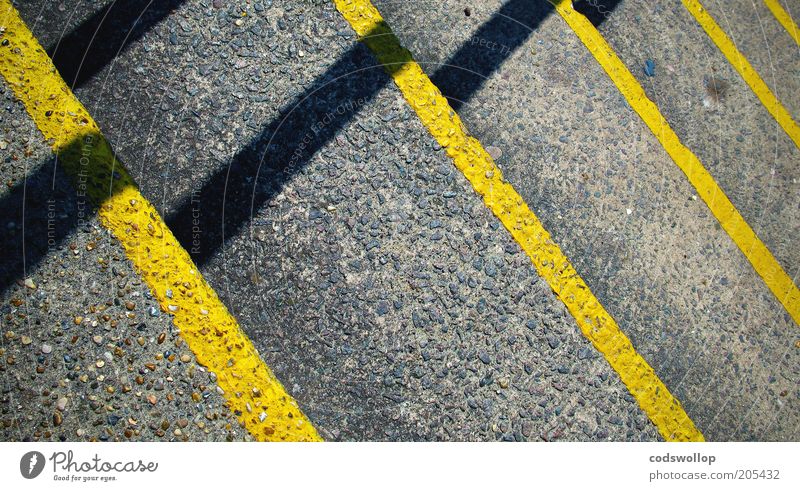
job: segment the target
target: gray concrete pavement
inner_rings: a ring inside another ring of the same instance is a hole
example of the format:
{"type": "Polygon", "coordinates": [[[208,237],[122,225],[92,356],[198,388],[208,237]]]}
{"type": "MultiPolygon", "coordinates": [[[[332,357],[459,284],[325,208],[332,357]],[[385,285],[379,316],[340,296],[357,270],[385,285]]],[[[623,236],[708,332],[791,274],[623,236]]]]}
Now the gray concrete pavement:
{"type": "MultiPolygon", "coordinates": [[[[685,178],[577,38],[556,15],[533,17],[521,6],[518,20],[543,20],[523,43],[459,110],[470,130],[482,141],[503,151],[499,163],[505,174],[541,218],[594,291],[710,439],[782,439],[798,431],[796,326],[714,219],[685,178]]],[[[732,100],[751,100],[746,104],[729,102],[711,112],[703,106],[705,66],[689,50],[702,48],[707,57],[715,58],[720,70],[731,69],[681,5],[676,3],[674,17],[661,21],[636,3],[624,2],[608,15],[600,28],[682,137],[688,134],[686,142],[714,172],[726,166],[720,180],[746,215],[763,218],[752,225],[781,237],[767,242],[786,264],[793,264],[796,202],[786,197],[796,195],[792,169],[798,151],[786,136],[769,130],[775,123],[743,83],[732,100]],[[764,160],[744,158],[729,142],[738,134],[750,134],[758,142],[746,141],[739,146],[751,153],[769,151],[763,140],[779,138],[785,153],[775,158],[786,172],[766,182],[752,177],[766,173],[764,160]],[[657,77],[647,77],[642,68],[657,46],[657,77]],[[756,193],[761,201],[743,202],[737,193],[756,193]],[[696,118],[689,121],[676,107],[689,107],[696,118]],[[724,151],[726,160],[711,159],[724,151]],[[758,195],[758,186],[769,187],[758,195]]],[[[478,26],[489,24],[500,2],[473,11],[459,32],[459,40],[437,35],[436,29],[462,11],[458,2],[415,9],[428,13],[424,18],[407,16],[402,4],[387,2],[381,6],[403,41],[426,62],[430,75],[449,63],[460,46],[484,35],[478,26]],[[448,48],[432,50],[428,46],[443,41],[448,48]]],[[[501,48],[478,50],[475,56],[488,59],[515,40],[501,34],[494,40],[501,48]]],[[[461,101],[470,87],[454,85],[452,96],[461,101]]],[[[725,75],[733,87],[735,73],[725,75]]]]}
{"type": "MultiPolygon", "coordinates": [[[[284,385],[328,440],[652,440],[660,437],[606,362],[588,343],[526,257],[425,130],[393,84],[329,2],[255,2],[248,4],[189,0],[147,10],[126,44],[98,46],[90,72],[77,74],[76,91],[141,186],[189,251],[193,213],[201,216],[203,233],[193,258],[284,385]]],[[[543,1],[481,2],[374,2],[405,45],[454,104],[470,130],[495,155],[506,176],[540,218],[606,308],[709,439],[797,439],[799,417],[797,328],[661,147],[566,24],[543,1]]],[[[599,27],[687,145],[695,151],[791,276],[797,273],[797,150],[678,2],[672,8],[621,1],[599,27]],[[707,108],[705,79],[712,75],[729,83],[725,96],[707,108]],[[656,61],[656,77],[647,77],[641,68],[646,58],[656,61]]],[[[48,293],[51,313],[34,314],[30,346],[11,339],[4,348],[18,363],[5,369],[4,422],[37,398],[16,393],[34,383],[59,385],[72,371],[59,363],[27,383],[36,362],[30,347],[49,340],[51,326],[107,299],[82,285],[118,283],[111,268],[83,267],[75,278],[69,243],[97,241],[110,256],[116,245],[93,224],[64,239],[65,248],[44,251],[33,266],[33,280],[60,290],[82,290],[64,299],[48,293]]],[[[45,395],[57,404],[62,392],[96,396],[126,417],[142,412],[138,438],[245,439],[205,373],[186,373],[193,364],[162,361],[149,384],[170,376],[181,388],[159,416],[147,400],[148,388],[105,396],[102,383],[71,382],[45,395]],[[174,419],[191,421],[175,436],[174,419]],[[159,436],[161,418],[172,424],[159,436]]],[[[735,32],[757,69],[769,65],[777,93],[793,111],[799,56],[759,6],[765,37],[735,32]]],[[[48,1],[19,4],[23,17],[46,48],[90,21],[108,2],[84,2],[62,9],[48,1]]],[[[130,333],[80,335],[75,354],[100,362],[105,341],[135,343],[120,371],[131,370],[159,352],[158,333],[167,332],[166,345],[177,341],[164,314],[147,322],[142,349],[130,333]]],[[[37,420],[5,426],[3,439],[77,439],[77,421],[53,428],[46,410],[37,420]]],[[[6,116],[10,149],[36,140],[36,133],[17,108],[6,116]]],[[[2,176],[16,184],[50,155],[41,142],[26,171],[16,162],[2,176]]],[[[132,297],[138,311],[147,291],[141,284],[107,293],[132,297]]],[[[741,9],[725,9],[733,26],[749,21],[745,1],[741,9]]],[[[114,270],[136,279],[116,249],[114,270]]],[[[99,251],[79,246],[80,258],[93,264],[99,251]]],[[[6,293],[6,306],[26,288],[13,283],[6,293]]],[[[121,423],[104,434],[109,439],[127,437],[121,423]]],[[[65,74],[76,62],[55,50],[65,74]]],[[[81,438],[101,437],[107,425],[82,432],[81,438]]],[[[89,406],[64,415],[108,411],[89,406]]],[[[65,335],[51,343],[60,356],[65,335]]]]}
{"type": "Polygon", "coordinates": [[[18,274],[2,293],[0,355],[0,438],[5,441],[71,441],[234,440],[251,439],[229,411],[216,388],[215,376],[201,367],[132,268],[120,246],[99,223],[61,171],[54,171],[52,154],[32,122],[3,81],[2,149],[4,185],[0,197],[4,207],[2,277],[45,249],[42,259],[18,274]],[[21,184],[27,188],[24,204],[14,192],[21,184]],[[19,213],[10,214],[13,205],[19,213]]]}
{"type": "MultiPolygon", "coordinates": [[[[799,260],[794,244],[800,235],[797,200],[800,190],[796,171],[800,162],[800,152],[684,7],[679,4],[650,11],[626,3],[603,27],[611,43],[628,65],[640,68],[647,57],[654,58],[661,69],[656,77],[648,77],[640,70],[633,70],[652,99],[659,105],[682,140],[700,158],[751,226],[770,249],[790,276],[797,277],[799,260]],[[639,30],[625,27],[646,14],[658,19],[639,30]],[[721,93],[718,98],[709,92],[708,84],[712,77],[719,82],[721,93]]],[[[800,84],[797,74],[800,67],[798,47],[793,42],[769,13],[760,12],[761,22],[772,27],[770,42],[765,43],[752,6],[755,2],[743,2],[720,10],[713,2],[706,6],[723,28],[738,26],[732,36],[764,80],[768,82],[790,112],[796,115],[800,109],[795,100],[800,84]],[[769,67],[769,56],[776,61],[769,67]],[[753,27],[745,29],[741,22],[753,27]]]]}

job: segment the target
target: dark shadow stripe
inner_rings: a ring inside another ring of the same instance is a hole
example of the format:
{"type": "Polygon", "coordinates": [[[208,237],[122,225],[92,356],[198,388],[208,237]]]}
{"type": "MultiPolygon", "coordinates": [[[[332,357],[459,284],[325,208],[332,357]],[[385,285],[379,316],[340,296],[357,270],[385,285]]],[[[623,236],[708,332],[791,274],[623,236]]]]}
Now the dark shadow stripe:
{"type": "Polygon", "coordinates": [[[185,199],[176,212],[167,217],[166,223],[197,264],[203,264],[230,238],[238,235],[251,218],[251,211],[257,211],[279,192],[288,179],[303,168],[317,151],[334,137],[349,122],[360,107],[373,98],[390,79],[381,66],[377,66],[366,48],[358,43],[332,66],[308,89],[298,96],[292,104],[285,106],[281,116],[265,127],[257,138],[236,154],[228,166],[214,174],[201,189],[185,199]]]}
{"type": "MultiPolygon", "coordinates": [[[[252,217],[252,213],[264,206],[283,186],[293,174],[304,167],[312,156],[350,122],[355,110],[338,116],[318,133],[313,128],[328,114],[345,104],[370,100],[390,79],[384,75],[376,75],[372,56],[359,44],[349,51],[308,89],[295,99],[295,103],[284,108],[286,116],[271,122],[256,139],[234,157],[229,167],[218,172],[194,195],[186,198],[177,211],[167,218],[167,224],[198,265],[202,265],[230,238],[238,235],[252,217]],[[293,158],[302,138],[313,131],[316,137],[302,149],[300,158],[293,158]],[[359,73],[325,85],[330,80],[352,71],[359,73]],[[258,184],[253,181],[259,171],[258,184]],[[265,147],[271,139],[270,148],[265,147]]],[[[454,108],[460,107],[463,101],[469,100],[487,79],[531,34],[554,9],[550,3],[542,0],[511,0],[478,29],[474,37],[495,41],[507,48],[493,51],[487,56],[485,46],[470,42],[461,47],[431,78],[450,100],[454,108]]]]}
{"type": "MultiPolygon", "coordinates": [[[[360,106],[372,99],[390,79],[364,46],[357,44],[333,65],[291,104],[285,107],[282,116],[268,124],[257,138],[236,154],[229,166],[216,172],[199,190],[184,199],[177,211],[166,217],[166,222],[197,264],[202,265],[216,253],[228,239],[240,234],[254,212],[264,206],[296,172],[302,170],[312,156],[350,122],[360,106]],[[328,124],[318,125],[331,113],[335,114],[328,124]],[[300,150],[305,135],[314,135],[300,150]],[[341,107],[352,107],[341,114],[336,114],[341,107]]],[[[456,108],[469,99],[512,53],[521,46],[545,17],[554,11],[550,3],[543,0],[510,0],[472,36],[496,41],[506,47],[487,53],[486,47],[470,42],[462,46],[431,78],[456,108]],[[481,76],[469,75],[469,69],[478,72],[481,76]]],[[[81,84],[180,4],[183,0],[169,0],[147,9],[148,0],[120,0],[98,13],[63,40],[53,51],[59,61],[62,75],[74,73],[74,83],[81,84]],[[89,65],[84,65],[78,73],[74,54],[83,52],[80,46],[96,51],[98,58],[89,65]],[[146,9],[146,13],[126,40],[124,31],[146,9]],[[96,30],[99,36],[93,43],[89,41],[96,30]],[[72,55],[63,54],[68,48],[72,55]]],[[[11,282],[22,277],[23,267],[33,269],[47,253],[47,229],[47,210],[30,201],[33,197],[46,195],[52,176],[44,166],[29,178],[23,218],[22,186],[18,184],[0,203],[0,224],[25,219],[26,251],[22,262],[21,236],[7,232],[0,241],[7,261],[0,263],[1,287],[4,291],[11,282]]],[[[55,235],[59,245],[78,223],[76,216],[59,221],[55,235]]],[[[618,4],[618,0],[602,2],[608,12],[618,4]]]]}
{"type": "MultiPolygon", "coordinates": [[[[4,291],[16,281],[24,279],[25,272],[30,273],[50,251],[63,247],[65,240],[79,225],[78,202],[76,193],[70,184],[69,178],[59,170],[55,177],[56,187],[53,189],[55,159],[51,159],[26,177],[26,183],[16,186],[0,199],[0,225],[3,229],[0,240],[0,291],[4,291]]],[[[86,205],[84,212],[87,220],[93,216],[92,205],[86,205]]]]}
{"type": "Polygon", "coordinates": [[[610,15],[616,7],[620,4],[622,0],[577,0],[573,2],[573,8],[578,12],[587,17],[590,22],[596,27],[600,26],[610,15]]]}
{"type": "Polygon", "coordinates": [[[440,68],[431,78],[433,82],[449,100],[451,106],[456,111],[476,92],[482,87],[487,78],[494,74],[506,59],[525,42],[544,19],[554,12],[554,8],[549,2],[540,0],[511,0],[502,6],[500,10],[488,21],[479,27],[467,42],[448,60],[447,65],[440,68]]]}
{"type": "Polygon", "coordinates": [[[61,39],[47,51],[64,80],[74,89],[84,84],[112,61],[131,44],[138,40],[154,26],[163,20],[175,9],[185,2],[185,0],[116,0],[97,12],[75,29],[61,39]]]}
{"type": "MultiPolygon", "coordinates": [[[[448,60],[447,65],[440,68],[431,78],[456,111],[480,89],[488,78],[492,76],[499,68],[531,35],[549,15],[553,14],[555,10],[551,3],[545,0],[511,0],[503,5],[500,10],[478,29],[464,45],[448,60]]],[[[622,0],[573,1],[576,10],[587,16],[595,25],[599,25],[622,0]]]]}

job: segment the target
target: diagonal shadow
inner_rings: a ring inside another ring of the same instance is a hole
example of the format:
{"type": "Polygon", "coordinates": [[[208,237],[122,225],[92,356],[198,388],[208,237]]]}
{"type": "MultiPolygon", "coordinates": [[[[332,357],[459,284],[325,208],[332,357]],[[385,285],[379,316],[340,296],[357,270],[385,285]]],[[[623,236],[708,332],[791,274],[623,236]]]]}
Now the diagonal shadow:
{"type": "Polygon", "coordinates": [[[187,0],[115,0],[98,11],[67,35],[63,37],[47,51],[64,80],[74,89],[82,85],[112,61],[131,44],[139,39],[187,0]]]}
{"type": "MultiPolygon", "coordinates": [[[[306,165],[311,157],[354,117],[355,111],[340,115],[316,134],[316,138],[301,150],[302,158],[292,159],[300,147],[295,143],[334,108],[348,101],[369,100],[390,80],[388,76],[379,76],[366,82],[345,79],[324,85],[329,80],[335,80],[345,72],[359,71],[357,78],[374,77],[374,62],[363,47],[358,44],[332,67],[307,91],[302,94],[287,109],[286,116],[270,123],[254,141],[234,157],[228,169],[217,173],[197,192],[183,202],[177,212],[168,217],[167,223],[198,265],[205,263],[224,243],[226,239],[238,235],[251,218],[253,212],[263,207],[295,172],[306,165]],[[255,186],[252,179],[260,171],[259,182],[255,186]],[[319,100],[332,102],[318,104],[319,100]]],[[[555,11],[550,2],[539,0],[511,0],[480,27],[473,38],[492,40],[507,48],[487,52],[486,47],[475,43],[465,43],[431,78],[457,110],[462,102],[470,99],[509,56],[522,45],[546,17],[555,11]]],[[[581,12],[596,16],[599,24],[621,0],[578,1],[581,12]]]]}
{"type": "Polygon", "coordinates": [[[237,235],[250,220],[252,215],[274,196],[293,175],[302,169],[320,148],[335,137],[352,118],[359,107],[373,98],[390,79],[381,66],[376,65],[368,50],[359,44],[353,47],[289,105],[285,106],[280,115],[262,130],[259,136],[233,157],[228,167],[217,172],[199,190],[187,197],[174,213],[165,218],[167,224],[198,266],[204,263],[224,244],[225,240],[237,235]]]}
{"type": "Polygon", "coordinates": [[[578,0],[572,2],[575,10],[583,15],[596,27],[603,23],[620,4],[622,0],[578,0]]]}
{"type": "MultiPolygon", "coordinates": [[[[290,104],[285,106],[280,116],[263,128],[260,135],[234,156],[228,167],[217,171],[199,190],[184,198],[177,210],[166,218],[167,224],[198,266],[204,264],[231,238],[239,234],[255,212],[266,204],[294,174],[302,170],[314,154],[337,135],[352,119],[360,107],[373,98],[391,79],[363,45],[356,44],[290,104]]],[[[487,51],[485,46],[468,42],[432,75],[432,79],[457,108],[473,96],[499,67],[555,9],[545,0],[510,0],[477,31],[475,36],[494,41],[507,48],[487,51]]],[[[27,248],[25,257],[19,256],[0,264],[0,292],[23,272],[23,259],[30,270],[42,259],[48,248],[27,248]]],[[[23,191],[18,186],[0,200],[0,224],[20,216],[23,191]]],[[[621,0],[574,2],[582,13],[601,22],[621,0]]],[[[27,183],[28,193],[33,196],[51,187],[49,180],[35,177],[27,183]]],[[[20,250],[19,238],[5,236],[0,241],[3,251],[20,250]]],[[[41,239],[42,231],[30,227],[26,229],[27,245],[41,239]]],[[[78,222],[64,222],[57,239],[61,242],[78,222]]],[[[25,224],[45,216],[31,208],[25,210],[25,224]]],[[[116,44],[120,50],[131,41],[116,44]]]]}
{"type": "MultiPolygon", "coordinates": [[[[3,232],[0,236],[0,291],[4,291],[14,280],[19,280],[49,252],[62,246],[65,240],[73,230],[80,226],[79,202],[67,176],[55,166],[55,158],[51,158],[26,177],[25,182],[12,188],[0,201],[0,224],[3,228],[3,232]]],[[[86,220],[91,210],[83,210],[86,220]]]]}
{"type": "MultiPolygon", "coordinates": [[[[447,64],[437,71],[431,78],[433,82],[449,100],[453,109],[458,111],[462,104],[481,88],[486,79],[493,75],[511,54],[519,48],[547,17],[555,12],[553,5],[547,1],[516,1],[512,0],[504,4],[486,23],[482,24],[466,43],[448,60],[447,64]]],[[[573,2],[574,8],[589,19],[595,26],[599,26],[622,0],[581,0],[573,2]]]]}

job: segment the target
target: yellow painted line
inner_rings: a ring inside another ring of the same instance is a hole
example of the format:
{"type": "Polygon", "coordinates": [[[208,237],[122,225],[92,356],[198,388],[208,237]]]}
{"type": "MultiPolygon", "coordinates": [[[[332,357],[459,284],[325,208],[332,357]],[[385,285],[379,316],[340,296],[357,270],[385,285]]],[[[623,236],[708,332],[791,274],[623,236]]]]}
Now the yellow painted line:
{"type": "Polygon", "coordinates": [[[774,16],[790,35],[799,46],[800,44],[800,30],[787,11],[782,6],[778,0],[764,0],[764,2],[774,16]]]}
{"type": "Polygon", "coordinates": [[[532,261],[537,270],[572,314],[582,332],[605,357],[665,439],[670,440],[703,440],[702,436],[677,400],[638,353],[612,317],[603,307],[534,214],[513,187],[503,179],[500,170],[478,140],[469,136],[463,124],[446,99],[413,59],[411,53],[404,48],[369,0],[333,0],[337,8],[391,76],[407,101],[427,129],[470,182],[477,193],[482,196],[486,205],[500,220],[532,261]]]}
{"type": "Polygon", "coordinates": [[[274,441],[321,440],[316,430],[263,361],[252,344],[168,228],[152,205],[142,195],[128,172],[116,158],[98,126],[61,78],[53,64],[9,0],[0,0],[0,72],[52,147],[62,167],[72,178],[79,196],[85,196],[97,207],[101,223],[121,242],[128,257],[164,310],[173,316],[173,322],[199,362],[217,375],[217,381],[231,410],[256,439],[274,441]]]}
{"type": "Polygon", "coordinates": [[[765,107],[793,141],[798,148],[800,148],[800,127],[792,118],[790,114],[768,87],[767,85],[748,61],[699,1],[695,0],[682,0],[683,4],[701,26],[734,68],[740,75],[765,107]]]}
{"type": "Polygon", "coordinates": [[[573,9],[570,0],[556,0],[556,9],[592,54],[630,104],[657,138],[678,167],[682,170],[723,228],[747,258],[753,267],[796,323],[800,325],[800,292],[789,275],[785,272],[764,243],[760,240],[697,157],[682,143],[654,103],[648,98],[643,88],[588,19],[573,9]]]}

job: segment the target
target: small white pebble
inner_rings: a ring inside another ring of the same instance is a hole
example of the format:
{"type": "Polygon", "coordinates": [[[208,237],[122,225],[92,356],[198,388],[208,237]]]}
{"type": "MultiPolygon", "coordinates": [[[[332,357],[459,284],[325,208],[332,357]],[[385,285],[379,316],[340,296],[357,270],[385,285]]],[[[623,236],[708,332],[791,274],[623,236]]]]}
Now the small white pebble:
{"type": "Polygon", "coordinates": [[[502,151],[499,147],[491,146],[487,146],[485,149],[492,159],[496,160],[500,158],[502,155],[502,151]]]}

